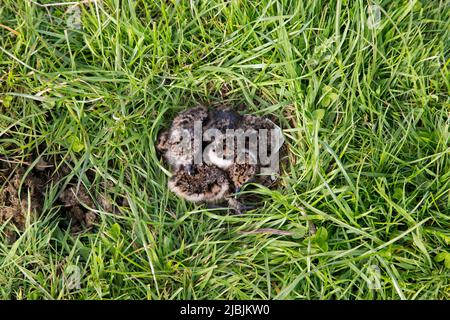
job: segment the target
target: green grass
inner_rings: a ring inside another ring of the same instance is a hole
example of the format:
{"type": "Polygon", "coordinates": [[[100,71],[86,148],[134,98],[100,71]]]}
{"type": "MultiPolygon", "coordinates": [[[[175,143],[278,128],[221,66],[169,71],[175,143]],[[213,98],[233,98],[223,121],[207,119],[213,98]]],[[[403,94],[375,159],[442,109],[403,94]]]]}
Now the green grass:
{"type": "Polygon", "coordinates": [[[274,0],[252,1],[147,1],[117,0],[89,1],[81,6],[82,29],[67,29],[67,5],[53,5],[51,0],[0,0],[0,152],[19,161],[38,151],[41,156],[58,155],[73,166],[72,175],[93,193],[102,192],[120,209],[118,215],[96,207],[100,219],[95,229],[74,235],[62,227],[55,198],[63,182],[49,186],[43,211],[35,218],[30,214],[24,231],[17,230],[17,241],[9,244],[0,225],[0,299],[417,299],[450,299],[450,58],[450,1],[380,1],[381,23],[375,30],[368,27],[367,1],[292,1],[274,0]],[[263,200],[262,207],[237,217],[184,202],[167,191],[167,173],[155,151],[157,133],[166,126],[176,112],[199,103],[218,104],[223,99],[232,104],[245,104],[249,113],[277,117],[285,133],[289,160],[281,175],[281,186],[275,190],[256,188],[263,200]],[[76,266],[80,269],[80,288],[69,288],[63,276],[76,266]],[[266,227],[295,233],[288,235],[242,233],[266,227]],[[380,289],[367,286],[372,270],[380,272],[380,289]],[[309,237],[307,230],[308,220],[315,224],[319,233],[309,237]],[[126,197],[129,207],[118,204],[120,197],[126,197]],[[87,179],[86,172],[95,172],[95,179],[87,179]]]}

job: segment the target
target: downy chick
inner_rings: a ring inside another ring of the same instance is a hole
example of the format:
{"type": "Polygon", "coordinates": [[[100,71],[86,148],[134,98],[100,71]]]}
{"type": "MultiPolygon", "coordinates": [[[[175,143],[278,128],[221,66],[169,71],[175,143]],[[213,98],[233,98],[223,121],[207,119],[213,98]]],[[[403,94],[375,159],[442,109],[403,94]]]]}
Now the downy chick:
{"type": "Polygon", "coordinates": [[[257,178],[257,183],[267,186],[271,186],[276,180],[276,174],[279,170],[277,166],[273,167],[273,160],[277,161],[277,157],[284,140],[281,128],[267,118],[250,115],[243,115],[242,128],[245,130],[254,130],[258,131],[258,154],[259,174],[257,178]],[[267,135],[263,134],[264,130],[267,130],[267,135]]]}
{"type": "Polygon", "coordinates": [[[256,150],[247,148],[238,144],[235,138],[234,134],[228,134],[221,138],[215,140],[212,144],[208,146],[205,152],[205,160],[212,165],[216,166],[225,171],[228,175],[233,185],[235,192],[238,193],[243,186],[245,184],[254,180],[259,171],[259,167],[256,150]]]}
{"type": "Polygon", "coordinates": [[[211,109],[205,129],[204,137],[206,141],[212,141],[205,149],[204,155],[207,163],[217,166],[227,172],[236,190],[241,188],[243,184],[244,176],[251,176],[254,174],[255,168],[242,161],[243,165],[235,166],[237,153],[235,143],[235,135],[233,131],[229,132],[231,128],[233,130],[239,129],[242,125],[243,117],[228,107],[211,109]],[[238,171],[243,175],[239,176],[238,171]]]}
{"type": "Polygon", "coordinates": [[[250,150],[245,150],[242,156],[237,156],[234,162],[227,170],[230,179],[233,183],[235,189],[235,193],[239,193],[242,187],[247,183],[253,182],[256,178],[259,173],[260,167],[257,161],[256,156],[250,150]],[[238,158],[242,157],[242,159],[238,158]]]}
{"type": "Polygon", "coordinates": [[[169,189],[178,196],[188,201],[195,203],[200,203],[217,204],[226,201],[230,207],[240,214],[244,211],[244,206],[231,196],[230,189],[230,183],[226,173],[217,167],[203,164],[204,165],[194,165],[192,168],[192,173],[190,174],[183,170],[176,171],[169,180],[168,185],[169,189]]]}
{"type": "MultiPolygon", "coordinates": [[[[267,175],[261,173],[270,171],[270,167],[265,167],[262,165],[260,157],[260,148],[264,141],[259,140],[264,137],[266,142],[265,161],[272,156],[271,148],[272,144],[271,135],[274,134],[272,130],[278,128],[271,120],[251,115],[239,116],[234,125],[235,132],[231,133],[223,133],[211,143],[205,151],[205,159],[210,163],[219,167],[227,172],[235,188],[237,194],[245,183],[256,182],[266,185],[273,184],[269,180],[267,175]],[[267,130],[267,136],[263,136],[261,129],[267,130]]],[[[269,163],[264,163],[265,166],[269,166],[269,163]]]]}
{"type": "Polygon", "coordinates": [[[178,114],[174,119],[169,129],[161,133],[158,139],[157,149],[162,155],[166,162],[175,170],[184,169],[191,173],[194,157],[194,153],[202,148],[201,142],[194,138],[194,128],[196,120],[200,122],[203,127],[203,122],[208,118],[208,109],[202,106],[193,108],[188,109],[178,114]]]}

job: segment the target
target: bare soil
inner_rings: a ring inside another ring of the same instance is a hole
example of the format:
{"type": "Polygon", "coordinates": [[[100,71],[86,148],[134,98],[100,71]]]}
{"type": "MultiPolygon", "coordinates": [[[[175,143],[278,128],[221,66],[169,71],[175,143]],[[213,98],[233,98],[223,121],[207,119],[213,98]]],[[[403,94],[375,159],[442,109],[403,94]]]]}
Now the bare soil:
{"type": "MultiPolygon", "coordinates": [[[[0,156],[0,224],[6,224],[15,225],[19,230],[23,230],[26,226],[26,220],[28,216],[32,220],[38,215],[42,213],[44,201],[50,184],[52,183],[56,184],[67,176],[71,169],[66,165],[61,165],[57,171],[51,161],[41,160],[30,170],[30,164],[33,160],[18,164],[17,161],[0,156]]],[[[77,185],[76,181],[70,181],[66,188],[60,192],[60,196],[54,202],[54,206],[59,206],[63,225],[70,226],[72,232],[77,232],[92,228],[98,219],[97,214],[88,208],[95,208],[95,204],[89,193],[83,185],[77,185]]],[[[108,207],[109,203],[103,197],[100,203],[104,204],[108,207]]]]}

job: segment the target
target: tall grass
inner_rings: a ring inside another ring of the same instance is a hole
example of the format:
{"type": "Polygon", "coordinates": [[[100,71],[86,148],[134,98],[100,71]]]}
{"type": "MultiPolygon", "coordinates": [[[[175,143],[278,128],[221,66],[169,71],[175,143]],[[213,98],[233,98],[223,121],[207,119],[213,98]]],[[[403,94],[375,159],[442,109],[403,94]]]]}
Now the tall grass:
{"type": "Polygon", "coordinates": [[[103,193],[116,209],[116,213],[105,211],[99,203],[95,209],[100,218],[95,229],[74,235],[60,224],[62,218],[55,201],[63,182],[49,186],[43,211],[35,220],[30,217],[25,231],[17,230],[17,241],[9,244],[3,231],[0,241],[0,297],[10,299],[373,299],[450,299],[450,121],[449,76],[450,12],[449,1],[383,1],[370,3],[379,7],[381,20],[374,26],[366,1],[295,1],[273,0],[251,1],[148,1],[116,0],[80,1],[80,29],[72,6],[49,0],[0,1],[0,153],[19,161],[37,154],[72,165],[71,175],[93,194],[103,193]],[[213,105],[225,102],[246,107],[246,113],[274,116],[284,129],[288,153],[278,189],[245,188],[262,196],[262,205],[240,217],[183,202],[167,191],[167,173],[155,151],[156,136],[177,112],[200,103],[213,105]],[[264,228],[290,231],[292,236],[245,232],[264,228]],[[67,278],[79,272],[80,286],[69,286],[67,278]],[[315,236],[308,233],[308,221],[318,227],[315,236]],[[93,173],[96,179],[88,179],[87,173],[93,173]]]}

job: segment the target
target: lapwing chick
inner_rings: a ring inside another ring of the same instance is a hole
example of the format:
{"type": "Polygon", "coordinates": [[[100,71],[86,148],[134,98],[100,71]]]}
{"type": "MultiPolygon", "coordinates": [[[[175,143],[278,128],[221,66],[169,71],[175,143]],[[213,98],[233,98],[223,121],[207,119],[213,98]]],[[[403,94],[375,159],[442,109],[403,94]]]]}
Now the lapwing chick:
{"type": "Polygon", "coordinates": [[[226,170],[233,184],[236,194],[240,192],[241,188],[247,183],[253,182],[256,178],[259,173],[260,167],[257,161],[256,155],[249,151],[245,150],[242,155],[236,155],[234,163],[226,170]]]}
{"type": "Polygon", "coordinates": [[[217,203],[223,200],[225,196],[229,191],[230,187],[229,181],[225,173],[217,167],[206,165],[193,165],[191,174],[183,170],[176,171],[169,180],[168,185],[170,190],[182,198],[195,203],[200,202],[217,203]]]}
{"type": "Polygon", "coordinates": [[[201,153],[201,135],[198,140],[194,138],[194,130],[196,121],[199,121],[201,128],[208,116],[208,109],[202,106],[188,109],[178,114],[173,120],[169,129],[161,133],[158,139],[157,149],[162,155],[165,161],[176,171],[180,169],[186,170],[189,174],[191,172],[195,153],[199,149],[201,153]]]}
{"type": "Polygon", "coordinates": [[[205,161],[210,164],[218,167],[227,172],[228,175],[236,193],[238,193],[243,186],[245,184],[254,180],[255,176],[259,173],[259,167],[257,151],[257,132],[253,130],[253,134],[256,134],[253,142],[247,142],[244,140],[238,143],[239,136],[243,132],[236,131],[233,133],[227,133],[216,139],[204,151],[205,161]]]}
{"type": "Polygon", "coordinates": [[[276,174],[278,169],[272,167],[272,162],[278,154],[283,143],[283,136],[281,128],[268,118],[261,117],[250,115],[244,115],[242,121],[242,128],[245,130],[256,130],[258,133],[258,157],[259,173],[257,179],[257,183],[264,185],[268,187],[272,186],[277,179],[276,174]],[[262,149],[263,145],[266,148],[262,149]],[[266,130],[266,136],[264,133],[266,130]]]}
{"type": "Polygon", "coordinates": [[[233,164],[235,160],[235,152],[234,141],[235,139],[234,130],[238,129],[241,125],[242,120],[242,116],[241,116],[228,107],[223,107],[210,110],[209,117],[204,129],[204,140],[210,142],[204,151],[205,161],[209,164],[214,165],[224,170],[228,170],[233,164]]]}
{"type": "Polygon", "coordinates": [[[206,203],[212,205],[227,202],[231,209],[235,210],[239,214],[243,213],[244,206],[231,196],[230,182],[226,173],[220,169],[214,166],[203,164],[201,165],[193,165],[191,174],[190,174],[183,170],[176,171],[169,180],[168,185],[169,189],[181,198],[194,203],[206,203]]]}
{"type": "Polygon", "coordinates": [[[246,183],[252,182],[256,182],[267,186],[273,183],[269,178],[273,173],[267,176],[267,172],[271,172],[270,163],[265,163],[273,156],[272,151],[272,135],[277,133],[274,130],[280,129],[269,119],[251,115],[244,115],[235,117],[233,131],[223,133],[208,146],[204,153],[207,162],[218,167],[227,172],[234,188],[237,194],[246,183]],[[261,159],[260,152],[264,152],[265,157],[261,159]],[[265,150],[260,149],[265,144],[265,150]]]}

